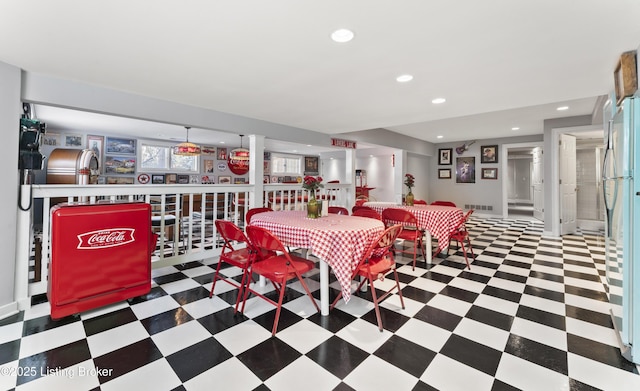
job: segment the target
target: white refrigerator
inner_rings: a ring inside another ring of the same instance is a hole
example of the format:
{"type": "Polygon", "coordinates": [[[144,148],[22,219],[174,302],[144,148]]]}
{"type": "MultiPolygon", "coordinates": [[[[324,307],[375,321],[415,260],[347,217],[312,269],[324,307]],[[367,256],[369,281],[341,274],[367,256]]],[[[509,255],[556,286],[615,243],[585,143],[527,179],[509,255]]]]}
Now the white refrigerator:
{"type": "Polygon", "coordinates": [[[632,362],[640,364],[640,180],[634,180],[634,175],[640,175],[640,156],[636,156],[640,150],[640,98],[625,98],[618,106],[613,98],[605,108],[605,154],[603,172],[603,188],[606,211],[606,237],[605,241],[606,267],[606,276],[608,284],[612,319],[617,332],[622,355],[632,362]]]}

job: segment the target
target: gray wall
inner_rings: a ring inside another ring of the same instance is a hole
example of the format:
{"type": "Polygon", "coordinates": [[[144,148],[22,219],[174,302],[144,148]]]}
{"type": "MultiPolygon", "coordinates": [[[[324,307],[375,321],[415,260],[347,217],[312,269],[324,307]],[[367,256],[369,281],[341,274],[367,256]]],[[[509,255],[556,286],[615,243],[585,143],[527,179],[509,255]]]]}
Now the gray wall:
{"type": "Polygon", "coordinates": [[[15,253],[16,249],[17,193],[19,177],[17,166],[19,146],[19,119],[22,112],[20,99],[21,81],[21,73],[20,69],[0,62],[0,115],[0,126],[4,148],[3,152],[0,156],[0,162],[4,168],[3,173],[4,190],[0,192],[0,204],[6,208],[4,215],[0,222],[0,318],[8,313],[17,309],[14,300],[15,253]]]}
{"type": "Polygon", "coordinates": [[[453,148],[452,165],[438,165],[438,154],[430,158],[431,162],[429,185],[429,193],[428,203],[437,200],[448,200],[463,208],[468,205],[478,213],[490,215],[497,215],[502,216],[502,206],[503,202],[502,185],[505,173],[500,172],[501,161],[507,157],[499,154],[497,163],[485,164],[480,163],[481,159],[481,146],[492,145],[498,145],[498,151],[503,144],[512,144],[542,141],[542,135],[531,135],[527,136],[478,140],[467,149],[461,156],[455,152],[455,148],[461,145],[461,142],[435,144],[435,150],[443,148],[453,148]],[[457,157],[475,157],[475,183],[456,183],[455,173],[457,157]],[[498,168],[498,176],[497,180],[481,179],[481,168],[498,168]],[[438,179],[438,171],[439,168],[452,170],[451,179],[438,179]],[[484,205],[485,209],[476,207],[484,205]]]}

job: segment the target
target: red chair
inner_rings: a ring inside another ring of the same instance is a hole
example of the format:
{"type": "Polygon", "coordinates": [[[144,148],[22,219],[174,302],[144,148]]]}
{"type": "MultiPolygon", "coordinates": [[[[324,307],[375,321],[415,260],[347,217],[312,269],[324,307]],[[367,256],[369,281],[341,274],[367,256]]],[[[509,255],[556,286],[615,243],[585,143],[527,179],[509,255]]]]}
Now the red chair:
{"type": "Polygon", "coordinates": [[[380,220],[382,220],[382,218],[380,214],[375,210],[370,208],[364,207],[365,208],[360,208],[356,210],[352,213],[352,216],[356,216],[363,217],[372,218],[380,220]]]}
{"type": "Polygon", "coordinates": [[[458,206],[454,203],[449,201],[435,201],[431,203],[431,205],[435,205],[446,206],[454,207],[458,206]]]}
{"type": "Polygon", "coordinates": [[[245,283],[249,275],[247,271],[251,263],[258,257],[267,257],[276,254],[272,252],[258,252],[253,246],[240,228],[230,221],[222,220],[216,220],[215,224],[217,231],[223,239],[224,243],[213,279],[213,283],[211,289],[209,298],[212,298],[217,280],[222,280],[239,289],[235,310],[237,312],[238,307],[245,283]],[[223,278],[219,274],[221,266],[224,263],[237,267],[243,270],[243,276],[239,285],[232,280],[223,278]],[[246,247],[235,250],[232,243],[244,243],[246,247]]]}
{"type": "Polygon", "coordinates": [[[424,232],[417,227],[417,220],[414,214],[407,210],[396,208],[388,208],[383,210],[382,216],[382,220],[388,228],[389,227],[398,224],[403,225],[403,229],[398,238],[407,241],[413,242],[413,247],[412,251],[404,250],[405,249],[398,250],[402,253],[413,254],[413,270],[415,270],[417,254],[417,249],[419,246],[426,264],[426,256],[423,247],[423,240],[424,232]]]}
{"type": "Polygon", "coordinates": [[[470,265],[467,254],[467,250],[464,243],[466,239],[468,245],[467,248],[471,251],[472,259],[476,259],[470,242],[470,237],[465,225],[473,211],[474,210],[469,210],[463,217],[458,225],[452,232],[449,239],[449,246],[447,249],[447,256],[451,245],[451,241],[456,240],[458,246],[462,251],[469,270],[470,270],[470,265]]]}
{"type": "Polygon", "coordinates": [[[352,214],[358,210],[364,209],[365,210],[371,210],[376,211],[373,208],[365,206],[360,205],[356,205],[352,207],[352,214]]]}
{"type": "Polygon", "coordinates": [[[356,198],[355,205],[358,206],[363,206],[364,203],[368,202],[368,197],[364,196],[359,196],[356,198]]]}
{"type": "Polygon", "coordinates": [[[290,253],[285,248],[278,238],[266,229],[254,226],[248,226],[247,231],[248,237],[255,248],[264,252],[277,252],[278,255],[273,256],[259,260],[258,259],[250,265],[249,274],[255,273],[270,280],[275,288],[279,296],[277,303],[264,295],[251,289],[249,281],[247,279],[244,293],[244,297],[241,311],[244,312],[246,301],[250,292],[254,294],[277,307],[275,318],[272,331],[272,337],[276,333],[287,281],[297,278],[319,313],[320,310],[307,285],[301,275],[313,269],[315,264],[313,262],[290,253]]]}
{"type": "Polygon", "coordinates": [[[252,208],[247,211],[245,219],[246,224],[249,225],[251,221],[251,217],[256,214],[266,212],[273,211],[273,209],[268,207],[255,207],[257,208],[252,208]]]}
{"type": "Polygon", "coordinates": [[[328,209],[328,213],[331,214],[345,215],[349,215],[349,212],[347,208],[336,206],[329,206],[328,209]]]}
{"type": "Polygon", "coordinates": [[[425,200],[421,200],[417,199],[415,200],[414,201],[414,205],[427,205],[427,202],[425,200]]]}
{"type": "MultiPolygon", "coordinates": [[[[387,228],[377,240],[373,242],[367,250],[352,274],[352,280],[360,277],[360,283],[356,291],[357,293],[364,283],[368,281],[371,292],[377,319],[379,329],[382,333],[383,329],[379,307],[379,303],[397,289],[403,310],[405,307],[393,256],[391,249],[395,241],[399,236],[403,230],[400,224],[387,228]],[[393,271],[395,281],[395,285],[385,292],[382,296],[378,297],[373,282],[391,271],[393,271]]],[[[342,291],[330,306],[332,310],[342,296],[342,291]]]]}

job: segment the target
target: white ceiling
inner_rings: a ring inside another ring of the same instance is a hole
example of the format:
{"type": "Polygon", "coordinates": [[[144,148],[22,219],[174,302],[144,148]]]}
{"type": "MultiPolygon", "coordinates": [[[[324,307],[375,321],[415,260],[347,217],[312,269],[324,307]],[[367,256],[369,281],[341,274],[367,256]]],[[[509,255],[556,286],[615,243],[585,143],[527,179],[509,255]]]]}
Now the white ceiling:
{"type": "MultiPolygon", "coordinates": [[[[640,0],[591,0],[571,1],[545,0],[464,0],[452,1],[324,0],[169,1],[115,0],[104,2],[29,0],[3,0],[0,4],[0,60],[29,71],[330,134],[384,128],[433,143],[542,133],[543,119],[592,114],[598,96],[606,94],[613,88],[613,71],[620,54],[640,46],[640,0]],[[353,29],[356,39],[342,45],[329,40],[329,34],[337,28],[353,29]],[[407,72],[415,77],[410,83],[397,83],[394,78],[407,72]],[[434,106],[431,99],[444,96],[446,103],[434,106]],[[562,104],[570,107],[564,112],[555,111],[562,104]]],[[[184,134],[172,128],[154,130],[176,138],[184,134]]],[[[42,110],[37,115],[46,122],[53,123],[42,110]]],[[[84,127],[98,127],[85,118],[84,127]]]]}

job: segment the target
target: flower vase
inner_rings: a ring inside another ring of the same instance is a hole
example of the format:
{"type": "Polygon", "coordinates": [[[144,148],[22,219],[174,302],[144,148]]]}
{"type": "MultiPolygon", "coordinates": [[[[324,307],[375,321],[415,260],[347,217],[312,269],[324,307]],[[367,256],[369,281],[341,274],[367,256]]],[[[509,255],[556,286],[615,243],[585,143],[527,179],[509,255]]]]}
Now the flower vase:
{"type": "Polygon", "coordinates": [[[411,206],[415,205],[414,204],[414,196],[410,189],[409,191],[405,197],[405,201],[406,205],[411,206]]]}
{"type": "Polygon", "coordinates": [[[315,193],[315,191],[311,191],[309,195],[309,198],[307,204],[307,217],[310,218],[318,218],[320,214],[320,205],[316,198],[315,193]]]}

